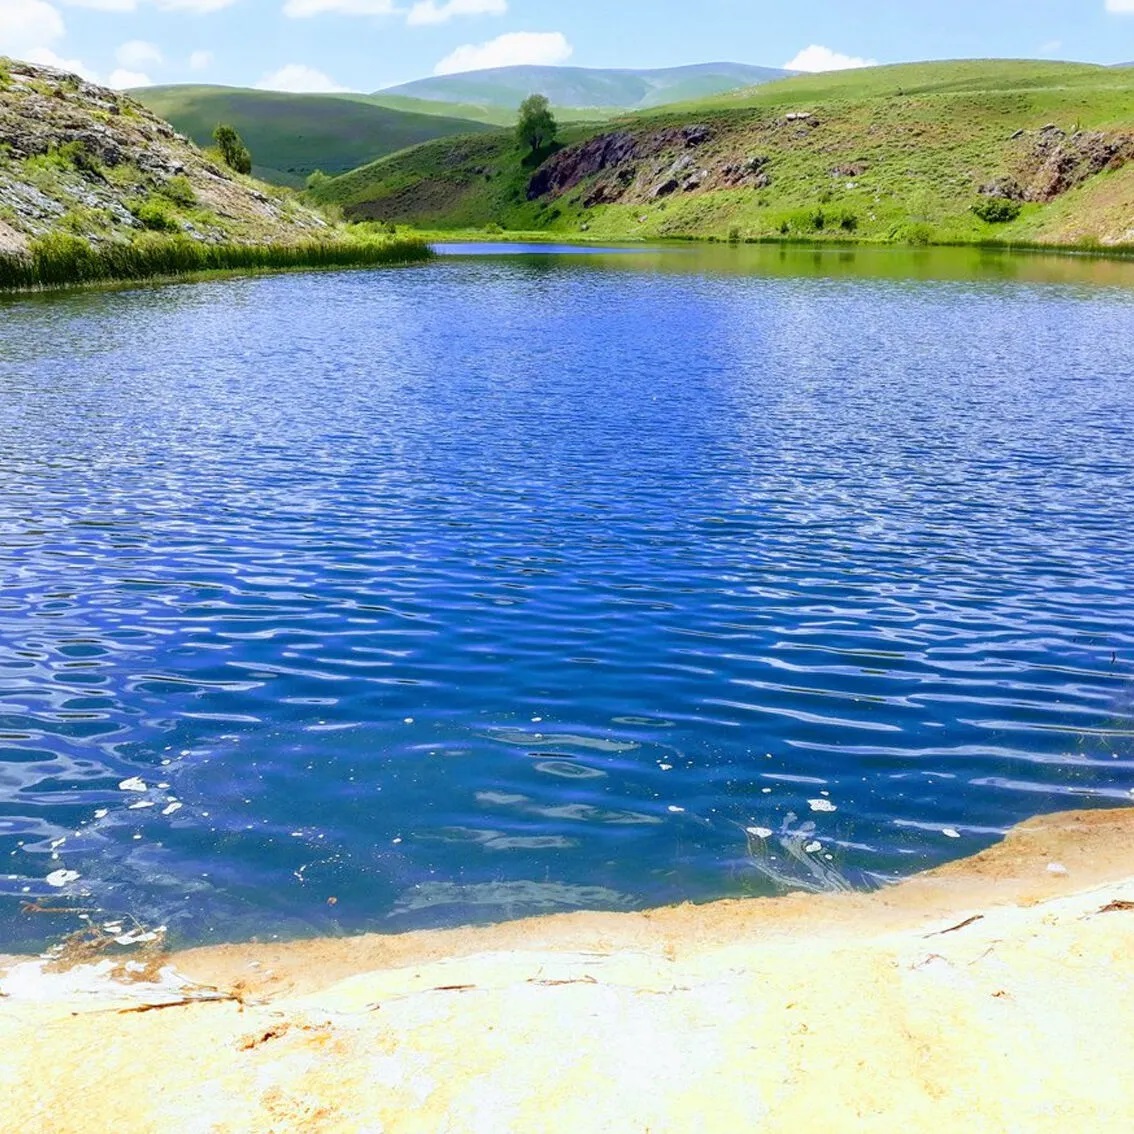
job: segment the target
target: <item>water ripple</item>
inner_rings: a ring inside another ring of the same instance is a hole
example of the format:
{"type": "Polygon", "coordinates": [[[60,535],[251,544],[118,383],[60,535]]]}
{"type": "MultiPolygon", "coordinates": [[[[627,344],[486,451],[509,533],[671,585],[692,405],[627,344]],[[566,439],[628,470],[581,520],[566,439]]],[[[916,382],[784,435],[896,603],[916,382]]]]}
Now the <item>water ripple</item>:
{"type": "Polygon", "coordinates": [[[620,908],[797,886],[876,883],[978,848],[1030,813],[1070,806],[1108,806],[1134,799],[1134,537],[1126,502],[1134,498],[1134,350],[1131,291],[981,280],[965,283],[672,272],[652,257],[609,262],[466,262],[401,273],[331,274],[4,301],[0,352],[0,947],[37,947],[47,930],[18,905],[60,895],[45,879],[62,865],[82,875],[65,897],[166,922],[183,941],[433,924],[584,906],[620,908]]]}

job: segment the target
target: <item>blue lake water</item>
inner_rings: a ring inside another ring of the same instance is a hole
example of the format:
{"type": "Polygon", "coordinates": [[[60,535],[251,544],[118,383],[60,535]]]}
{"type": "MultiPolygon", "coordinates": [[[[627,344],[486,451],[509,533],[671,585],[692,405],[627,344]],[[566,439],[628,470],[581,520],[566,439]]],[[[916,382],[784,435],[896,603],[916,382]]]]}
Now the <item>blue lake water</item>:
{"type": "Polygon", "coordinates": [[[27,901],[131,913],[186,942],[440,925],[580,907],[621,909],[806,886],[874,885],[983,848],[1015,822],[1044,811],[1134,803],[1134,264],[943,252],[684,249],[576,256],[540,249],[536,255],[461,255],[419,269],[298,275],[0,300],[0,948],[37,948],[65,924],[20,910],[27,901]]]}

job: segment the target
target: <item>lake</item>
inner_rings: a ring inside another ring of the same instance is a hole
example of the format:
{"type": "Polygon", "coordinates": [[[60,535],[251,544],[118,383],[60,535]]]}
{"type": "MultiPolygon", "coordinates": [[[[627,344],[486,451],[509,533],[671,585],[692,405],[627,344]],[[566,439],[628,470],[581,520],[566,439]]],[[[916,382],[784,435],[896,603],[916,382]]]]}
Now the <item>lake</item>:
{"type": "Polygon", "coordinates": [[[1134,804],[1134,262],[974,251],[688,247],[591,251],[458,246],[425,268],[279,276],[0,299],[0,950],[37,948],[73,923],[20,912],[28,901],[132,915],[183,943],[447,925],[579,908],[624,909],[800,888],[873,887],[988,846],[1013,824],[1043,811],[1134,804]]]}

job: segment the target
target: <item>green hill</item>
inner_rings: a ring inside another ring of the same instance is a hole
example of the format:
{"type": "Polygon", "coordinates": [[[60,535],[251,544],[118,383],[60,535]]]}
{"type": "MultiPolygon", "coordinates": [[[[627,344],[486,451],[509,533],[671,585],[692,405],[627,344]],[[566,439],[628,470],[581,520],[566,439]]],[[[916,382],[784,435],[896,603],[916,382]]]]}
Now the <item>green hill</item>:
{"type": "Polygon", "coordinates": [[[941,241],[1005,240],[1134,243],[1134,71],[1081,64],[987,60],[911,64],[799,77],[597,124],[565,126],[556,152],[524,161],[506,134],[428,143],[345,174],[322,187],[317,199],[339,203],[355,219],[379,218],[438,229],[498,225],[519,230],[580,231],[608,239],[678,237],[941,241]]]}
{"type": "MultiPolygon", "coordinates": [[[[374,105],[424,115],[436,115],[467,120],[495,126],[510,127],[516,123],[518,105],[509,107],[484,104],[443,102],[384,92],[379,92],[366,96],[355,96],[374,105]]],[[[601,122],[624,113],[625,109],[614,107],[609,108],[556,106],[553,111],[560,122],[601,122]]]]}
{"type": "Polygon", "coordinates": [[[403,96],[424,101],[439,101],[489,109],[515,110],[526,96],[542,92],[556,107],[597,109],[607,112],[644,109],[670,103],[705,97],[784,78],[790,71],[725,62],[659,69],[600,69],[554,66],[515,66],[460,73],[420,80],[378,92],[378,96],[403,96]]]}
{"type": "Polygon", "coordinates": [[[213,86],[179,85],[138,89],[130,94],[200,145],[210,146],[213,129],[221,121],[233,125],[242,136],[254,157],[256,176],[280,184],[300,185],[316,168],[335,175],[376,158],[434,138],[490,130],[490,125],[461,118],[417,113],[379,105],[364,95],[295,94],[213,86]]]}
{"type": "Polygon", "coordinates": [[[110,280],[181,276],[203,271],[276,269],[416,262],[430,256],[422,242],[376,239],[356,228],[348,230],[298,202],[294,193],[255,181],[217,162],[128,95],[113,91],[61,70],[0,57],[0,251],[0,292],[110,280]]]}

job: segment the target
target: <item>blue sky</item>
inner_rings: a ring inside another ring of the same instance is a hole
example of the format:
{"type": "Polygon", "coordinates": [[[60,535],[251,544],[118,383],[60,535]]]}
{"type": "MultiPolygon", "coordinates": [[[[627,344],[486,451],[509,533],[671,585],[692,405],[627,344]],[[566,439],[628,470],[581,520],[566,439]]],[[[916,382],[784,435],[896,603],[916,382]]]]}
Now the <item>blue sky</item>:
{"type": "Polygon", "coordinates": [[[1134,0],[679,0],[136,0],[0,0],[0,53],[65,66],[118,87],[173,82],[204,82],[298,90],[370,90],[437,73],[524,62],[639,67],[722,60],[817,70],[863,63],[983,56],[1063,58],[1107,63],[1134,60],[1134,0]]]}

